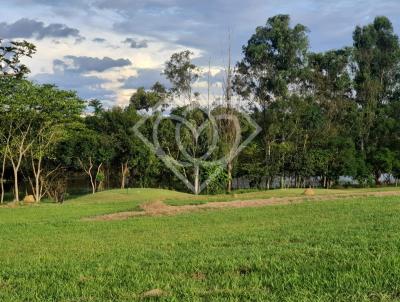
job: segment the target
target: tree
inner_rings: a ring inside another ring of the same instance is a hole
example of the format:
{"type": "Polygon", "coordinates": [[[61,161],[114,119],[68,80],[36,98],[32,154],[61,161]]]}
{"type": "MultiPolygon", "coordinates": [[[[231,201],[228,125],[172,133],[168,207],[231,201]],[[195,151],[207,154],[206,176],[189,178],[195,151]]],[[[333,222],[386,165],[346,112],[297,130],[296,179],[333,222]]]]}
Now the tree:
{"type": "Polygon", "coordinates": [[[282,131],[286,128],[280,126],[285,124],[286,111],[287,106],[285,102],[290,94],[299,93],[304,85],[308,46],[307,28],[299,23],[293,27],[290,26],[290,17],[286,15],[278,15],[268,19],[265,26],[258,27],[248,42],[243,48],[244,57],[237,65],[237,70],[234,80],[234,90],[242,97],[255,103],[255,116],[262,129],[262,144],[265,156],[263,161],[265,165],[265,174],[268,174],[268,163],[274,163],[281,162],[282,180],[284,180],[284,172],[285,152],[281,152],[281,159],[272,161],[272,146],[278,143],[282,144],[281,151],[288,150],[286,141],[289,134],[282,131]],[[272,110],[271,105],[281,109],[282,114],[269,114],[267,110],[272,110]],[[277,126],[270,122],[275,119],[277,126]]]}
{"type": "Polygon", "coordinates": [[[4,146],[3,160],[6,158],[10,160],[14,173],[14,186],[15,200],[19,201],[18,175],[24,159],[29,157],[31,170],[34,175],[34,180],[31,184],[36,201],[40,201],[44,194],[42,185],[43,175],[43,160],[51,156],[52,150],[62,136],[69,123],[78,120],[83,108],[83,102],[72,92],[59,90],[51,85],[37,85],[25,80],[14,79],[10,78],[3,78],[0,82],[2,94],[0,96],[0,111],[3,118],[2,123],[4,146]]]}
{"type": "Polygon", "coordinates": [[[311,53],[309,56],[309,79],[310,91],[315,104],[318,108],[319,124],[307,128],[316,130],[313,135],[309,137],[314,142],[310,154],[315,155],[315,159],[311,161],[315,164],[316,173],[322,178],[322,183],[323,187],[328,187],[333,180],[337,180],[338,173],[342,173],[347,170],[347,176],[356,176],[355,173],[357,163],[354,159],[356,150],[353,141],[357,134],[358,120],[357,104],[353,100],[353,85],[351,71],[351,58],[352,48],[345,48],[321,53],[311,53]],[[342,150],[343,154],[347,153],[347,157],[338,156],[338,145],[342,150]],[[347,166],[354,165],[351,169],[347,166]]]}
{"type": "Polygon", "coordinates": [[[199,76],[199,70],[197,66],[192,63],[191,56],[194,54],[190,51],[186,50],[178,53],[174,53],[171,57],[170,60],[165,63],[165,68],[163,73],[166,77],[172,84],[172,92],[178,96],[178,97],[183,96],[188,102],[190,104],[192,100],[192,85],[198,80],[199,76]]]}
{"type": "Polygon", "coordinates": [[[71,144],[71,148],[79,166],[89,178],[91,189],[93,194],[102,189],[105,178],[104,169],[104,164],[112,158],[114,152],[112,142],[108,137],[85,127],[76,131],[74,135],[68,143],[71,144]]]}
{"type": "Polygon", "coordinates": [[[0,201],[1,205],[4,201],[5,191],[4,185],[4,181],[6,166],[8,157],[8,148],[10,143],[12,132],[10,128],[7,127],[9,126],[0,122],[0,143],[1,149],[0,147],[1,163],[0,185],[1,192],[0,201]]]}
{"type": "Polygon", "coordinates": [[[91,122],[91,127],[100,134],[108,136],[112,141],[114,149],[113,158],[111,159],[111,163],[119,167],[120,181],[120,188],[124,189],[127,182],[127,178],[131,169],[135,166],[134,159],[137,156],[138,148],[143,148],[143,144],[140,144],[138,138],[136,138],[131,130],[138,120],[138,115],[135,109],[130,106],[125,109],[115,107],[110,110],[104,111],[95,125],[91,122]]]}
{"type": "Polygon", "coordinates": [[[89,107],[93,108],[93,111],[95,115],[99,114],[104,111],[103,105],[101,101],[97,99],[93,99],[89,101],[89,107]]]}
{"type": "Polygon", "coordinates": [[[31,83],[25,80],[18,80],[11,78],[0,78],[0,85],[1,89],[0,100],[0,113],[2,117],[2,130],[3,142],[6,142],[3,148],[4,155],[3,160],[7,158],[11,163],[13,171],[14,181],[14,197],[15,201],[19,202],[19,173],[23,159],[33,144],[32,133],[32,128],[35,99],[32,94],[34,87],[31,83]]]}
{"type": "MultiPolygon", "coordinates": [[[[233,85],[233,76],[234,70],[232,69],[231,58],[231,48],[229,43],[228,51],[228,61],[227,66],[225,72],[225,77],[223,83],[223,96],[224,102],[223,106],[219,109],[223,115],[229,118],[221,119],[218,122],[218,126],[220,135],[220,139],[219,143],[226,161],[227,179],[226,188],[229,193],[232,189],[232,178],[233,164],[235,156],[234,151],[235,153],[234,147],[236,136],[241,134],[238,133],[234,122],[231,118],[237,117],[237,111],[233,109],[232,105],[233,85]]],[[[230,35],[229,37],[229,42],[230,44],[230,35]]]]}
{"type": "MultiPolygon", "coordinates": [[[[26,41],[19,42],[17,41],[6,41],[0,38],[0,73],[1,87],[0,92],[3,94],[2,99],[3,101],[1,105],[3,111],[7,105],[4,101],[6,94],[10,92],[10,84],[13,85],[4,77],[21,79],[30,72],[29,68],[20,62],[23,57],[31,57],[36,51],[36,46],[26,41]]],[[[14,127],[6,122],[2,125],[1,134],[2,147],[0,153],[2,156],[2,164],[0,181],[1,183],[1,195],[0,202],[3,203],[4,199],[4,176],[6,164],[9,152],[9,148],[11,143],[12,134],[15,129],[14,127]]],[[[14,168],[20,167],[17,163],[17,166],[13,167],[14,168]]],[[[17,195],[16,200],[20,199],[17,195]]],[[[6,116],[2,117],[6,119],[6,116]]],[[[22,155],[26,152],[22,152],[22,155]]]]}
{"type": "MultiPolygon", "coordinates": [[[[391,97],[394,91],[398,90],[398,83],[396,79],[400,62],[400,53],[399,38],[394,32],[393,27],[389,19],[385,17],[377,17],[372,24],[361,27],[357,26],[353,34],[354,46],[354,59],[356,100],[360,108],[359,148],[369,163],[373,159],[378,148],[383,147],[382,143],[386,138],[385,134],[381,130],[387,133],[391,132],[387,128],[383,129],[381,125],[386,122],[388,112],[386,107],[390,107],[391,97]]],[[[379,173],[385,168],[380,165],[381,161],[373,160],[372,169],[377,183],[379,183],[379,173]]]]}
{"type": "Polygon", "coordinates": [[[290,17],[287,15],[279,15],[269,18],[265,26],[257,27],[255,32],[243,49],[244,58],[237,64],[237,73],[235,79],[235,89],[242,97],[252,97],[263,106],[268,104],[272,100],[285,97],[288,93],[290,84],[299,84],[300,77],[306,62],[308,46],[307,28],[300,24],[290,27],[290,17]]]}
{"type": "Polygon", "coordinates": [[[165,100],[168,96],[168,92],[164,86],[158,82],[156,82],[149,91],[146,91],[144,87],[139,87],[135,93],[131,96],[129,102],[129,106],[133,108],[138,111],[143,110],[147,111],[158,103],[165,100]]]}
{"type": "Polygon", "coordinates": [[[30,59],[36,51],[35,45],[26,41],[6,41],[0,38],[0,77],[4,76],[15,77],[20,79],[30,72],[29,68],[24,64],[21,63],[21,59],[24,57],[29,57],[30,59]]]}
{"type": "MultiPolygon", "coordinates": [[[[204,161],[202,158],[209,150],[214,133],[210,123],[206,112],[200,108],[191,106],[184,106],[182,107],[173,108],[171,114],[176,117],[180,117],[181,120],[175,119],[171,121],[167,115],[164,119],[162,113],[158,112],[154,119],[159,121],[157,127],[157,134],[160,147],[166,155],[166,160],[169,160],[170,164],[185,177],[185,182],[193,191],[196,195],[200,193],[201,175],[200,167],[204,166],[204,161]]],[[[150,131],[145,135],[150,137],[154,133],[150,131]]]]}
{"type": "Polygon", "coordinates": [[[56,157],[54,153],[57,144],[68,134],[67,129],[74,123],[80,122],[80,116],[84,107],[83,101],[79,99],[75,92],[60,90],[51,85],[36,85],[34,93],[36,102],[35,107],[36,109],[33,118],[32,130],[33,134],[33,142],[30,151],[31,166],[34,178],[34,183],[31,182],[33,194],[38,203],[46,193],[43,186],[47,177],[54,173],[57,168],[48,170],[44,165],[44,160],[56,157]],[[46,171],[46,175],[42,173],[46,171]]]}

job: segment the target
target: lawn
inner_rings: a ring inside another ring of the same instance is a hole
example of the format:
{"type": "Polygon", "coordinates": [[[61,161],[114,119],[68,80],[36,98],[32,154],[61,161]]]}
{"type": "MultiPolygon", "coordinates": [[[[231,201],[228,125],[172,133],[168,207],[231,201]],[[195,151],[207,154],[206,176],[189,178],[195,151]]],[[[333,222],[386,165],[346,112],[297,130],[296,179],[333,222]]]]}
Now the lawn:
{"type": "MultiPolygon", "coordinates": [[[[282,190],[246,193],[235,196],[194,197],[188,194],[161,190],[139,189],[103,192],[70,200],[63,205],[45,204],[15,208],[0,208],[0,301],[134,301],[138,300],[175,301],[400,301],[400,197],[363,197],[331,201],[313,202],[252,208],[214,210],[159,217],[138,217],[120,221],[84,221],[80,218],[122,211],[137,210],[140,203],[163,199],[172,204],[179,204],[236,199],[267,198],[273,196],[296,196],[302,193],[298,190],[282,190]],[[160,289],[159,297],[146,297],[146,291],[160,289]]],[[[334,193],[321,190],[317,194],[334,193]]]]}

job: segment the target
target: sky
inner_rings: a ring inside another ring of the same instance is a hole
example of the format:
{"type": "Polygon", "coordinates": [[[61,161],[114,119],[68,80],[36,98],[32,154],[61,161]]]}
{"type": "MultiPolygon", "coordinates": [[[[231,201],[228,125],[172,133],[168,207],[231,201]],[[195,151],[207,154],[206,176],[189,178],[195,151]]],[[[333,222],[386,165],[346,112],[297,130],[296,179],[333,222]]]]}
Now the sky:
{"type": "MultiPolygon", "coordinates": [[[[8,1],[0,0],[0,38],[16,40],[25,39],[37,45],[37,52],[33,58],[26,61],[31,70],[30,78],[39,83],[52,83],[63,89],[76,90],[81,98],[88,99],[96,98],[102,101],[105,107],[127,104],[132,93],[139,87],[150,88],[153,83],[157,81],[168,84],[161,74],[165,62],[174,52],[190,49],[194,54],[194,61],[206,74],[210,61],[213,87],[213,91],[219,91],[223,75],[223,69],[227,62],[227,50],[230,43],[234,62],[240,59],[242,46],[246,43],[257,26],[263,26],[268,18],[278,14],[290,14],[293,25],[300,23],[305,25],[309,30],[310,47],[312,51],[323,51],[352,45],[352,33],[356,25],[370,24],[376,16],[384,15],[390,18],[393,23],[396,33],[400,34],[400,0],[279,0],[86,0],[53,1],[49,0],[16,0],[8,1]]],[[[207,85],[204,75],[196,85],[199,91],[204,92],[207,85]]]]}

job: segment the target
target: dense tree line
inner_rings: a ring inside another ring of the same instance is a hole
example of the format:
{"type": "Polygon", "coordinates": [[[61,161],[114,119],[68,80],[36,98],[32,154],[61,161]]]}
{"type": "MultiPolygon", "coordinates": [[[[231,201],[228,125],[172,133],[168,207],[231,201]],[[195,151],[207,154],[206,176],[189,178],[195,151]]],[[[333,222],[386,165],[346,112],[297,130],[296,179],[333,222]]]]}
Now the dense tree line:
{"type": "Polygon", "coordinates": [[[201,102],[194,85],[201,75],[198,67],[192,63],[190,51],[175,53],[165,65],[164,76],[171,82],[171,90],[157,82],[149,91],[139,87],[130,99],[129,107],[104,109],[100,100],[92,100],[87,104],[74,92],[61,90],[51,85],[38,85],[27,80],[28,67],[20,63],[21,58],[35,54],[35,47],[27,42],[0,42],[0,107],[1,203],[7,190],[12,192],[15,200],[25,193],[32,194],[38,202],[46,195],[61,202],[72,178],[83,174],[93,193],[107,188],[144,187],[158,187],[187,190],[185,184],[132,130],[138,121],[146,117],[140,131],[150,139],[153,134],[153,128],[157,125],[159,146],[184,177],[194,184],[195,192],[199,192],[202,181],[212,176],[206,187],[206,192],[231,191],[234,179],[246,179],[253,188],[321,186],[327,188],[338,184],[339,176],[347,176],[360,186],[379,185],[384,177],[400,178],[400,53],[399,40],[390,21],[385,17],[376,17],[373,23],[354,29],[352,46],[320,53],[310,52],[307,28],[300,24],[292,26],[288,15],[279,15],[268,19],[265,25],[258,27],[243,49],[243,58],[232,68],[230,62],[227,68],[220,99],[210,107],[201,102]],[[237,136],[233,120],[217,120],[215,129],[208,121],[210,114],[217,116],[223,114],[234,114],[240,124],[242,141],[253,129],[244,115],[250,115],[261,128],[260,134],[235,157],[230,147],[237,136]],[[219,138],[210,159],[227,158],[223,165],[209,165],[205,167],[178,165],[186,153],[197,159],[207,152],[217,129],[219,138]],[[203,127],[199,135],[194,135],[189,126],[179,128],[182,147],[174,142],[178,121],[167,116],[183,117],[194,127],[203,127]],[[165,101],[160,111],[151,110],[159,101],[165,101]]]}

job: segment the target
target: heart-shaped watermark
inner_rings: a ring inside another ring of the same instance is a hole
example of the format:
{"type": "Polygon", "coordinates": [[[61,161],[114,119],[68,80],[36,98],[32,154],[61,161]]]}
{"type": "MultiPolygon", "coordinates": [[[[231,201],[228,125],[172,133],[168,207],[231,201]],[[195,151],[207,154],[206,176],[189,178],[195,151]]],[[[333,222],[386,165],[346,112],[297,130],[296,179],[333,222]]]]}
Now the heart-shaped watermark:
{"type": "MultiPolygon", "coordinates": [[[[257,136],[261,129],[255,121],[247,114],[245,110],[240,110],[240,117],[246,121],[252,129],[251,133],[247,138],[243,139],[241,134],[242,132],[237,110],[231,110],[214,116],[209,110],[206,110],[200,106],[191,104],[182,115],[158,113],[153,125],[152,142],[140,131],[140,127],[145,124],[146,120],[151,116],[145,116],[134,126],[133,131],[163,162],[191,191],[197,194],[203,190],[215,176],[212,174],[206,179],[200,183],[192,183],[185,174],[180,171],[181,168],[186,168],[191,167],[197,172],[202,168],[213,166],[218,166],[224,168],[257,136]],[[169,119],[175,122],[175,140],[180,152],[182,155],[182,159],[174,158],[165,152],[161,146],[159,140],[159,126],[163,119],[169,119]],[[210,129],[212,138],[206,152],[200,155],[188,154],[187,145],[182,142],[182,127],[187,128],[195,142],[199,139],[203,132],[210,129]],[[217,146],[220,139],[217,123],[222,123],[222,121],[229,122],[229,127],[233,127],[231,130],[235,137],[231,139],[231,144],[228,152],[223,156],[217,159],[210,158],[217,146]],[[190,122],[186,117],[187,111],[196,109],[201,110],[208,119],[198,126],[190,122]]],[[[150,110],[154,113],[159,111],[166,106],[164,102],[160,102],[150,110]]]]}

